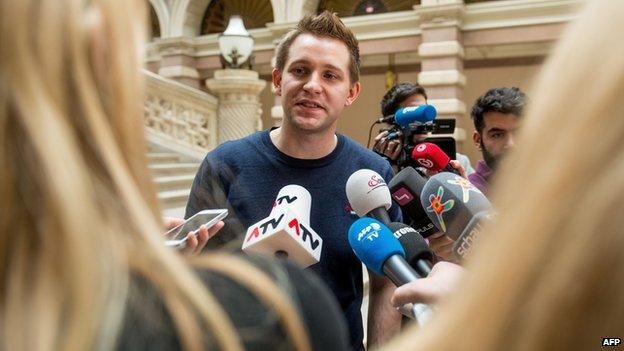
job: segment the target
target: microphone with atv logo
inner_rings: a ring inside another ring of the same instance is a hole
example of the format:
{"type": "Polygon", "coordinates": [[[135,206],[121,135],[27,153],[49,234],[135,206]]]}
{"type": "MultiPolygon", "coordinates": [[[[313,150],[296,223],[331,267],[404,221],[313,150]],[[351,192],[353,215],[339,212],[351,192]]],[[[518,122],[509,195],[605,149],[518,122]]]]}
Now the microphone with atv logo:
{"type": "Polygon", "coordinates": [[[248,229],[243,243],[242,251],[273,255],[279,257],[287,258],[299,264],[303,267],[307,267],[319,262],[321,254],[323,241],[321,237],[310,227],[311,195],[304,187],[297,185],[287,185],[280,190],[274,203],[273,208],[269,216],[252,225],[248,229]]]}

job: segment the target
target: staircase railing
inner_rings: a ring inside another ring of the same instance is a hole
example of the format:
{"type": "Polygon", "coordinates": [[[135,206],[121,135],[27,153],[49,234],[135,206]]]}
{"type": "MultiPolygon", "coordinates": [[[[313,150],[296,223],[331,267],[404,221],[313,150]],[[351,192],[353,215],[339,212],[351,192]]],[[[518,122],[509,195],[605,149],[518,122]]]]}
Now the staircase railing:
{"type": "Polygon", "coordinates": [[[145,70],[142,70],[146,80],[145,123],[147,137],[150,142],[167,149],[178,152],[194,159],[202,159],[207,152],[217,146],[217,111],[218,99],[209,94],[145,70]]]}

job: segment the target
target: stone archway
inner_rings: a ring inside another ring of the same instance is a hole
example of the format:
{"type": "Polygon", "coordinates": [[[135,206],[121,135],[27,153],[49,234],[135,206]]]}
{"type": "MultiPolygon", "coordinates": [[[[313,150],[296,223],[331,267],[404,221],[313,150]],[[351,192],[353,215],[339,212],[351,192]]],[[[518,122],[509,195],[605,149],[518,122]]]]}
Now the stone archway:
{"type": "Polygon", "coordinates": [[[167,6],[164,0],[149,0],[149,4],[154,11],[156,15],[158,21],[158,25],[160,29],[160,37],[167,37],[169,33],[169,25],[170,21],[169,11],[167,6]]]}
{"type": "Polygon", "coordinates": [[[315,14],[320,0],[270,0],[273,7],[274,23],[286,23],[299,21],[304,15],[311,14],[315,14]]]}
{"type": "Polygon", "coordinates": [[[317,12],[320,12],[324,10],[335,12],[341,17],[346,17],[371,14],[389,12],[411,10],[414,5],[420,3],[420,1],[408,0],[319,0],[317,8],[317,12]]]}
{"type": "Polygon", "coordinates": [[[181,0],[174,3],[171,13],[171,36],[184,36],[195,37],[199,35],[200,31],[200,24],[206,9],[211,0],[181,0]]]}
{"type": "Polygon", "coordinates": [[[272,3],[268,0],[212,0],[206,9],[200,25],[200,35],[216,33],[220,33],[224,31],[228,23],[230,16],[234,15],[238,15],[242,18],[247,29],[264,28],[267,23],[274,22],[274,13],[272,3]]]}

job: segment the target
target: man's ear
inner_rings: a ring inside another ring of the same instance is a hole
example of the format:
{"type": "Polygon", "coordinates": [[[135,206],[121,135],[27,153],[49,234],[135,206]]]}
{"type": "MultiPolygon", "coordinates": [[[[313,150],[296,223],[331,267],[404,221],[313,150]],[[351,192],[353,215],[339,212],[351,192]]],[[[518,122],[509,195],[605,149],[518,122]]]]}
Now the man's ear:
{"type": "Polygon", "coordinates": [[[474,131],[473,134],[473,140],[478,151],[482,151],[481,148],[481,135],[476,131],[474,131]]]}
{"type": "Polygon", "coordinates": [[[276,95],[281,96],[281,85],[282,75],[275,67],[272,71],[272,83],[275,90],[276,95]]]}
{"type": "Polygon", "coordinates": [[[356,100],[360,93],[361,89],[361,85],[359,81],[351,85],[351,86],[349,90],[349,94],[346,99],[345,106],[349,106],[350,105],[356,100]]]}

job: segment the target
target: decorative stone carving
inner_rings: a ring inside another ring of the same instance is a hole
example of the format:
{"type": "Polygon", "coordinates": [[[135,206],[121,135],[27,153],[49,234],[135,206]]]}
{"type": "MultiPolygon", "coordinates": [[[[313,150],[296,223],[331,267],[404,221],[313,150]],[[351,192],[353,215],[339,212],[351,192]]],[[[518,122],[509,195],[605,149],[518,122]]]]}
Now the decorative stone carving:
{"type": "Polygon", "coordinates": [[[157,138],[167,147],[192,156],[204,155],[208,151],[217,146],[217,102],[216,98],[204,92],[197,90],[144,70],[147,91],[145,105],[145,125],[148,135],[157,138]]]}

